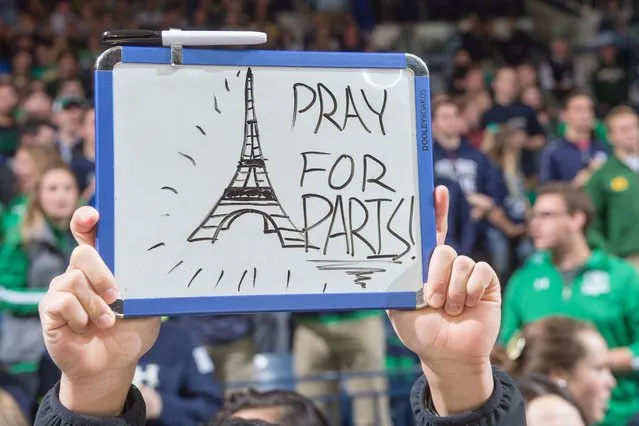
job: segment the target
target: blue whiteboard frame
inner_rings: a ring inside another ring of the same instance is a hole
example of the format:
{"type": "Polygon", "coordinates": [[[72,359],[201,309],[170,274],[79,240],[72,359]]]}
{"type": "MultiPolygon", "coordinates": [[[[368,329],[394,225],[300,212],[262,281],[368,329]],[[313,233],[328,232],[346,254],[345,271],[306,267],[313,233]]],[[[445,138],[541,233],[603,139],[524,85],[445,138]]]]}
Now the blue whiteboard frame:
{"type": "MultiPolygon", "coordinates": [[[[115,248],[114,185],[114,116],[113,70],[119,63],[231,66],[301,67],[365,69],[411,69],[414,73],[417,159],[423,282],[426,282],[429,260],[436,243],[430,99],[430,83],[428,69],[423,61],[414,55],[398,53],[353,53],[266,51],[252,50],[244,51],[157,47],[119,46],[105,51],[97,60],[95,76],[96,106],[96,206],[100,214],[97,241],[97,249],[108,266],[115,275],[114,252],[115,248]]],[[[423,288],[417,292],[395,292],[373,293],[256,295],[134,299],[121,299],[111,306],[117,315],[128,317],[220,313],[298,311],[335,311],[369,309],[413,309],[425,306],[423,288]]]]}

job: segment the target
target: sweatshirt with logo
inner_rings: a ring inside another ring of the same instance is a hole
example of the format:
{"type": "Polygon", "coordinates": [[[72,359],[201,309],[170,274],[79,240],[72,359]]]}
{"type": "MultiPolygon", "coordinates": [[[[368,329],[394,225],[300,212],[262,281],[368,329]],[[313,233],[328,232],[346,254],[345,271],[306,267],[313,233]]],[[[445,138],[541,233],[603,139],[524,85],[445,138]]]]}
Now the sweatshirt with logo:
{"type": "Polygon", "coordinates": [[[605,250],[609,253],[624,257],[635,254],[639,254],[639,227],[637,227],[637,220],[639,213],[639,175],[635,172],[622,160],[615,156],[611,156],[605,164],[593,174],[587,185],[586,189],[596,208],[596,214],[589,230],[588,238],[591,245],[605,250]]]}

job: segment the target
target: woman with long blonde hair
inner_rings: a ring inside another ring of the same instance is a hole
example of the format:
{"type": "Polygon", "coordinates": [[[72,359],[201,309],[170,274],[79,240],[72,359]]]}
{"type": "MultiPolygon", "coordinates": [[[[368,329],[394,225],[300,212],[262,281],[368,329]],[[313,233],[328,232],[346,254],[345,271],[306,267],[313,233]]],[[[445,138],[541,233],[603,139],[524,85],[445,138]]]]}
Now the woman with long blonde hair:
{"type": "Polygon", "coordinates": [[[10,229],[18,225],[26,210],[29,197],[33,191],[36,184],[44,172],[52,167],[58,166],[63,164],[62,160],[57,149],[53,147],[33,146],[22,146],[17,151],[12,166],[13,173],[16,181],[15,196],[6,207],[6,212],[2,217],[0,223],[0,243],[10,229]]]}
{"type": "Polygon", "coordinates": [[[44,346],[38,311],[38,303],[45,294],[52,279],[65,272],[72,251],[76,245],[69,228],[70,219],[78,204],[78,188],[73,173],[65,166],[56,166],[44,172],[35,187],[20,226],[14,227],[5,239],[5,243],[0,251],[0,309],[3,313],[3,320],[0,326],[0,363],[8,366],[32,396],[37,390],[37,370],[44,351],[44,346]]]}

